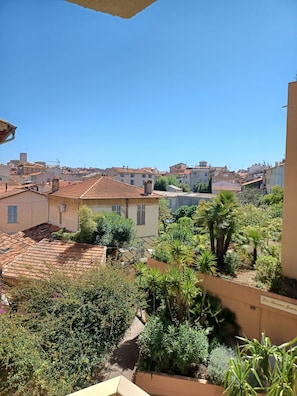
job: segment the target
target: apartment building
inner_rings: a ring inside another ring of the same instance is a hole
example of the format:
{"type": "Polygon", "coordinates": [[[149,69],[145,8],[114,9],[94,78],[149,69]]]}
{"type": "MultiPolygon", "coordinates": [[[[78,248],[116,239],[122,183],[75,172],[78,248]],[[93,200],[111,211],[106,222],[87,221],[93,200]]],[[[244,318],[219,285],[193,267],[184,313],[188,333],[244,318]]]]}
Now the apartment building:
{"type": "Polygon", "coordinates": [[[140,168],[134,169],[136,168],[122,167],[114,167],[110,168],[107,168],[105,171],[106,176],[113,178],[115,180],[123,182],[134,186],[143,188],[146,181],[149,180],[152,182],[152,186],[154,186],[155,182],[159,175],[158,171],[154,168],[140,168]]]}
{"type": "Polygon", "coordinates": [[[283,160],[283,161],[275,163],[275,166],[267,168],[264,175],[263,179],[263,183],[265,187],[267,193],[271,193],[272,189],[273,186],[277,186],[284,187],[285,169],[285,160],[283,160]]]}

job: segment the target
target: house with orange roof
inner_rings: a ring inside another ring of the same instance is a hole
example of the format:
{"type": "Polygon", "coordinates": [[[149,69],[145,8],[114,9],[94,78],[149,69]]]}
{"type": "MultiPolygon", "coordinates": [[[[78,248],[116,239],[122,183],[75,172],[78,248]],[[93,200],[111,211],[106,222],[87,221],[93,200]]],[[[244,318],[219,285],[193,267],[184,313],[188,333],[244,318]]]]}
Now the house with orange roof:
{"type": "Polygon", "coordinates": [[[57,272],[65,275],[74,276],[78,276],[87,270],[99,267],[105,264],[106,260],[106,246],[93,245],[81,243],[75,243],[65,242],[58,240],[53,240],[45,238],[29,247],[23,253],[19,254],[12,260],[4,265],[2,269],[2,276],[5,283],[11,286],[15,285],[19,280],[38,279],[48,279],[49,275],[57,272]]]}
{"type": "Polygon", "coordinates": [[[54,189],[52,193],[48,195],[49,205],[49,223],[65,228],[71,231],[77,231],[79,227],[79,220],[78,211],[81,205],[86,205],[94,212],[115,212],[119,214],[123,217],[132,219],[135,225],[137,237],[158,236],[158,230],[159,200],[161,196],[152,191],[152,182],[148,179],[142,188],[118,181],[106,176],[101,176],[96,178],[91,179],[62,188],[58,188],[58,183],[53,183],[54,189]]]}
{"type": "Polygon", "coordinates": [[[43,223],[47,222],[48,218],[48,204],[46,196],[38,192],[27,189],[19,189],[18,188],[3,190],[0,194],[0,216],[1,220],[0,225],[0,230],[9,234],[18,232],[43,223]]]}

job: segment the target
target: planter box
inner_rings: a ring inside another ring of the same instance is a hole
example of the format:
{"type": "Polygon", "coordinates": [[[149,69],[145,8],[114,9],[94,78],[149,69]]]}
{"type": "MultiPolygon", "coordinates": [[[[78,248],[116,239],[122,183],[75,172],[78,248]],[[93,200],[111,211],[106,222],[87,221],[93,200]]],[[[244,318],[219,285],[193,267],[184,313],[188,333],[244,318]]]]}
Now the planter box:
{"type": "Polygon", "coordinates": [[[143,372],[141,371],[136,371],[134,378],[134,383],[150,395],[159,396],[195,396],[199,395],[208,396],[222,396],[225,388],[211,384],[206,381],[188,377],[178,376],[172,376],[165,374],[143,372]]]}

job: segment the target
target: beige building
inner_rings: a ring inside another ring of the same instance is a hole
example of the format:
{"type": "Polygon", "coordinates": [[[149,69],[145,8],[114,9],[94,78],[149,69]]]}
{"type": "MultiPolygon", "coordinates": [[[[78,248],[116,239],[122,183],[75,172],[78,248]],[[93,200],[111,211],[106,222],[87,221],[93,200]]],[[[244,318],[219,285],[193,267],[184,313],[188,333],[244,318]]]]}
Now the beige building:
{"type": "Polygon", "coordinates": [[[46,222],[48,219],[48,206],[47,197],[44,195],[34,191],[23,189],[14,189],[3,192],[0,196],[0,215],[1,221],[0,226],[0,230],[9,234],[24,230],[46,222]]]}
{"type": "Polygon", "coordinates": [[[107,168],[105,172],[106,176],[112,177],[116,180],[132,185],[143,188],[147,180],[151,180],[153,186],[154,186],[156,178],[159,176],[157,171],[155,169],[141,168],[137,168],[139,169],[124,167],[121,168],[115,167],[111,168],[107,168]]]}
{"type": "Polygon", "coordinates": [[[266,169],[263,179],[264,186],[267,193],[271,193],[272,191],[272,187],[277,186],[284,187],[284,183],[285,165],[285,161],[281,161],[283,162],[277,163],[276,162],[274,167],[270,167],[266,169]]]}
{"type": "Polygon", "coordinates": [[[297,279],[297,245],[296,241],[297,219],[296,199],[297,193],[296,177],[297,163],[296,149],[297,147],[297,81],[289,83],[288,88],[287,119],[286,150],[286,167],[284,189],[284,205],[283,224],[282,247],[282,266],[283,274],[286,276],[297,279]]]}
{"type": "Polygon", "coordinates": [[[65,227],[67,230],[74,231],[78,230],[79,224],[78,210],[80,206],[85,205],[89,207],[93,212],[100,212],[105,211],[109,212],[113,211],[119,214],[123,217],[132,219],[136,227],[137,237],[158,236],[158,225],[159,203],[160,195],[152,192],[150,180],[146,183],[144,188],[135,187],[125,183],[120,182],[105,176],[100,177],[92,179],[65,187],[58,190],[49,195],[49,222],[60,227],[65,227]]]}

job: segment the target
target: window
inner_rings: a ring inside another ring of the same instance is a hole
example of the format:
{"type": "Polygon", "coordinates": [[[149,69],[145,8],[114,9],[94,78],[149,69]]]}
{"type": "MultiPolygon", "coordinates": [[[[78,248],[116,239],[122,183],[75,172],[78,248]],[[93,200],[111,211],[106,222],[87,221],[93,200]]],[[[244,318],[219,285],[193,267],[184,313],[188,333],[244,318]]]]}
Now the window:
{"type": "Polygon", "coordinates": [[[150,178],[152,178],[152,175],[150,174],[147,176],[150,178]]]}
{"type": "Polygon", "coordinates": [[[134,179],[130,180],[130,185],[134,185],[134,180],[132,180],[134,179]]]}
{"type": "Polygon", "coordinates": [[[146,174],[142,174],[142,178],[146,178],[146,174]]]}
{"type": "Polygon", "coordinates": [[[112,205],[112,212],[114,212],[120,215],[121,215],[121,205],[112,205]]]}
{"type": "Polygon", "coordinates": [[[17,206],[8,206],[8,223],[17,223],[17,206]]]}
{"type": "Polygon", "coordinates": [[[132,174],[131,172],[130,177],[133,178],[134,176],[133,172],[132,174]]]}
{"type": "Polygon", "coordinates": [[[143,204],[139,204],[141,205],[137,205],[137,225],[144,225],[145,223],[145,205],[143,204]]]}

